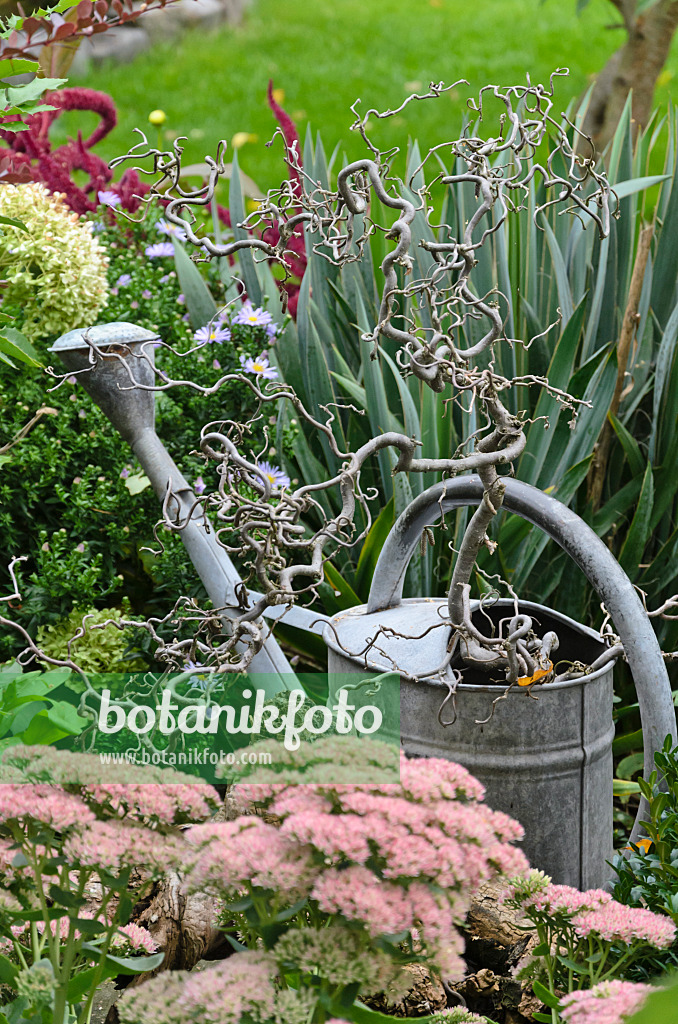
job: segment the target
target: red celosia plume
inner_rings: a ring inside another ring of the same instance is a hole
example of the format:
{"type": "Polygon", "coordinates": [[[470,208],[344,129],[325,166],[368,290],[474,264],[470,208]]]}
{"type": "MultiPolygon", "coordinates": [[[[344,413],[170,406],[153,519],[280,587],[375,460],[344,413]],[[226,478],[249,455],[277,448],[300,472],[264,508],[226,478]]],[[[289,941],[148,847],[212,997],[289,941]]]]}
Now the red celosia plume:
{"type": "Polygon", "coordinates": [[[44,184],[50,191],[63,193],[69,206],[79,214],[95,210],[98,205],[97,192],[109,188],[120,196],[123,207],[133,213],[140,204],[134,194],[140,195],[148,190],[135,171],[127,171],[119,183],[111,185],[112,173],[104,160],[91,151],[116,126],[117,118],[114,103],[108,95],[91,89],[75,87],[46,94],[45,101],[56,109],[35,114],[25,119],[29,130],[15,133],[0,128],[0,137],[6,144],[0,151],[0,182],[17,183],[32,180],[44,184]],[[81,134],[53,150],[49,136],[50,128],[63,112],[70,110],[91,111],[101,118],[95,130],[87,139],[83,140],[81,134]],[[84,186],[76,185],[72,176],[74,171],[84,171],[89,179],[84,186]]]}

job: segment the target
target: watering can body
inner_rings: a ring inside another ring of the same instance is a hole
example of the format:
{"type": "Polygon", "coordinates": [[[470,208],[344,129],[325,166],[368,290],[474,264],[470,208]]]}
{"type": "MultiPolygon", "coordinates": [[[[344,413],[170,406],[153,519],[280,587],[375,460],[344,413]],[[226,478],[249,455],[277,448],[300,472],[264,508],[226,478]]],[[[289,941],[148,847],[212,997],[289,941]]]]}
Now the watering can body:
{"type": "MultiPolygon", "coordinates": [[[[523,846],[533,865],[549,873],[557,882],[584,888],[601,886],[611,875],[607,862],[612,852],[612,670],[610,664],[577,680],[540,685],[530,694],[517,689],[496,705],[488,722],[493,700],[504,691],[475,675],[465,674],[456,703],[457,718],[452,725],[441,724],[453,718],[451,702],[440,712],[448,686],[432,677],[444,658],[451,631],[445,623],[447,601],[431,599],[402,600],[403,584],[408,564],[425,529],[452,509],[481,503],[484,488],[477,475],[444,480],[420,494],[402,513],[388,537],[376,567],[368,604],[336,615],[324,632],[329,651],[329,673],[400,670],[401,740],[407,753],[418,756],[442,756],[462,763],[486,785],[488,803],[518,819],[527,831],[523,846]],[[381,627],[385,627],[374,646],[369,645],[381,627]]],[[[632,584],[603,542],[572,510],[535,488],[507,476],[503,507],[532,523],[557,542],[583,571],[609,613],[631,671],[638,698],[645,746],[645,777],[652,772],[654,752],[660,750],[667,735],[676,743],[676,722],[669,680],[652,624],[632,584]]],[[[606,649],[597,633],[552,610],[524,602],[519,606],[536,620],[542,633],[554,629],[562,642],[557,657],[591,664],[606,649]]],[[[642,799],[630,841],[639,839],[647,807],[642,799]]],[[[498,603],[493,614],[500,617],[507,610],[498,603]]]]}
{"type": "MultiPolygon", "coordinates": [[[[490,684],[480,671],[466,674],[457,691],[454,711],[450,700],[445,682],[425,675],[441,663],[451,630],[440,621],[447,602],[408,598],[389,610],[368,614],[366,605],[352,608],[335,616],[326,632],[330,681],[345,679],[345,672],[365,672],[365,656],[351,658],[346,651],[361,651],[382,625],[405,637],[379,637],[378,646],[386,656],[370,655],[372,669],[388,670],[394,661],[406,674],[381,699],[384,704],[400,701],[400,743],[408,756],[446,758],[462,764],[485,786],[487,804],[516,818],[526,831],[522,847],[531,864],[547,872],[555,881],[581,888],[601,887],[609,873],[606,863],[612,855],[612,741],[614,736],[611,664],[581,679],[535,687],[531,694],[517,687],[493,707],[493,701],[504,692],[504,686],[490,684]]],[[[526,601],[520,607],[546,630],[556,630],[561,642],[560,654],[592,661],[605,649],[595,632],[562,615],[526,601]]],[[[513,601],[500,601],[491,609],[496,617],[513,615],[513,601]]]]}

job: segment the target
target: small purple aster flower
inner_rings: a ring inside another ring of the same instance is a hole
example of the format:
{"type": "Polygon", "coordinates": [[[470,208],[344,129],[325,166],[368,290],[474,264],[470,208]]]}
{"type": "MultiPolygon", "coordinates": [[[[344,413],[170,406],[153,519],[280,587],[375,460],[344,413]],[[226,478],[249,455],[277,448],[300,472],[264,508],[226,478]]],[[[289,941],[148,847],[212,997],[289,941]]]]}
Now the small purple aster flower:
{"type": "Polygon", "coordinates": [[[190,322],[190,315],[187,311],[181,318],[183,322],[188,323],[190,322]]]}
{"type": "Polygon", "coordinates": [[[278,375],[277,370],[269,365],[269,361],[266,355],[263,353],[256,358],[241,356],[240,360],[245,372],[255,374],[269,380],[277,379],[278,375]]]}
{"type": "Polygon", "coordinates": [[[174,248],[172,242],[159,242],[146,247],[145,254],[150,258],[157,258],[174,257],[174,248]]]}
{"type": "Polygon", "coordinates": [[[75,551],[79,552],[80,553],[84,553],[85,549],[85,545],[81,542],[76,546],[75,551]]]}
{"type": "Polygon", "coordinates": [[[110,289],[110,293],[108,293],[112,296],[117,296],[120,290],[116,287],[114,287],[110,289]]]}
{"type": "Polygon", "coordinates": [[[277,336],[278,330],[278,326],[274,323],[270,323],[265,325],[265,331],[267,336],[272,344],[277,336]]]}
{"type": "Polygon", "coordinates": [[[175,237],[180,241],[185,242],[187,237],[185,231],[179,227],[179,226],[169,222],[162,217],[157,223],[156,226],[157,231],[168,236],[175,237]]]}
{"type": "Polygon", "coordinates": [[[120,478],[122,479],[126,479],[130,476],[130,471],[129,467],[126,466],[121,472],[120,474],[120,478]]]}
{"type": "Polygon", "coordinates": [[[150,300],[152,297],[152,293],[149,289],[145,289],[142,293],[142,298],[146,300],[150,300]]]}
{"type": "Polygon", "coordinates": [[[130,274],[121,274],[116,283],[116,288],[124,287],[128,286],[131,282],[132,278],[130,274]]]}
{"type": "Polygon", "coordinates": [[[273,465],[266,461],[258,463],[258,468],[270,483],[273,490],[282,490],[290,485],[290,478],[278,467],[273,465]]]}
{"type": "Polygon", "coordinates": [[[67,383],[74,385],[77,383],[77,379],[74,375],[70,375],[67,379],[67,383]]]}
{"type": "Polygon", "coordinates": [[[210,343],[221,343],[230,340],[231,336],[231,331],[219,324],[212,323],[198,329],[194,334],[194,340],[199,343],[203,344],[210,343]]]}
{"type": "Polygon", "coordinates": [[[130,304],[130,308],[133,309],[138,309],[139,307],[139,303],[137,300],[133,300],[130,304]]]}
{"type": "Polygon", "coordinates": [[[121,202],[120,196],[115,192],[111,190],[106,190],[102,191],[98,191],[97,196],[100,204],[113,208],[119,206],[121,202]]]}
{"type": "Polygon", "coordinates": [[[170,281],[170,274],[165,274],[159,279],[159,283],[166,283],[169,279],[170,281]]]}
{"type": "Polygon", "coordinates": [[[198,495],[203,494],[206,489],[206,485],[202,477],[198,476],[194,482],[193,487],[194,492],[198,495]]]}
{"type": "Polygon", "coordinates": [[[185,304],[185,296],[182,292],[177,296],[176,300],[178,304],[185,304]]]}
{"type": "Polygon", "coordinates": [[[240,324],[252,326],[265,326],[272,323],[272,317],[270,313],[259,307],[255,310],[250,301],[246,301],[238,312],[234,317],[232,321],[233,324],[240,324]]]}
{"type": "Polygon", "coordinates": [[[219,361],[215,358],[213,361],[213,369],[217,370],[221,370],[221,365],[219,361]]]}

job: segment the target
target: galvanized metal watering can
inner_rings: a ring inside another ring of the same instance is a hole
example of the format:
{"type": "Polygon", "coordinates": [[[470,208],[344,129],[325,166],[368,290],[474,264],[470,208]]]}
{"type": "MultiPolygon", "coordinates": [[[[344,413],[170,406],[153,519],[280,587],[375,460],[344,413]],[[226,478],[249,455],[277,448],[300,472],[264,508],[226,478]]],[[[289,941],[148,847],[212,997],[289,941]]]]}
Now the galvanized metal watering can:
{"type": "MultiPolygon", "coordinates": [[[[383,548],[375,570],[368,604],[338,614],[325,629],[330,673],[401,669],[405,673],[400,680],[401,737],[405,752],[416,756],[443,756],[463,764],[486,786],[488,803],[520,820],[526,831],[523,847],[531,863],[560,882],[581,888],[598,887],[610,876],[606,861],[612,856],[612,663],[577,680],[540,685],[537,700],[530,700],[524,691],[513,689],[488,720],[493,699],[503,692],[478,673],[475,677],[467,672],[458,690],[456,720],[442,705],[448,690],[443,682],[425,677],[441,664],[452,627],[437,628],[448,599],[402,599],[405,572],[425,528],[454,508],[481,503],[484,488],[478,476],[467,476],[445,481],[420,494],[399,517],[383,548]],[[364,654],[381,625],[390,632],[379,635],[378,648],[364,654]]],[[[561,546],[581,568],[604,603],[621,638],[637,690],[644,733],[646,772],[653,770],[653,752],[660,748],[667,734],[676,737],[675,713],[666,669],[653,628],[633,585],[602,541],[573,511],[534,487],[506,477],[504,508],[537,525],[561,546]]],[[[545,630],[554,629],[560,638],[559,654],[590,664],[607,650],[596,632],[552,610],[527,602],[520,605],[545,630]]],[[[499,602],[489,611],[497,618],[513,613],[513,602],[499,602]]],[[[641,806],[632,839],[637,837],[644,810],[641,806]]]]}
{"type": "MultiPolygon", "coordinates": [[[[424,530],[450,509],[481,503],[484,488],[478,477],[468,476],[445,481],[420,494],[399,517],[384,546],[375,571],[369,603],[330,619],[308,609],[272,607],[265,614],[272,619],[285,612],[288,624],[324,635],[329,648],[329,672],[400,669],[410,677],[401,679],[401,726],[403,746],[410,755],[443,755],[466,765],[487,786],[489,803],[519,819],[526,829],[525,850],[532,863],[560,881],[583,888],[600,885],[610,874],[605,863],[612,851],[612,669],[609,664],[577,681],[541,685],[537,702],[520,693],[509,696],[489,722],[479,727],[497,690],[478,680],[461,684],[455,724],[444,726],[437,716],[446,691],[424,677],[439,663],[448,637],[444,629],[426,630],[437,621],[443,599],[401,599],[405,572],[424,530]],[[365,650],[367,640],[380,625],[392,625],[395,631],[421,640],[391,640],[383,660],[346,653],[365,650]]],[[[159,336],[126,322],[70,331],[52,346],[70,372],[78,373],[80,382],[132,447],[161,501],[171,484],[184,545],[215,606],[223,608],[225,620],[236,607],[239,574],[196,505],[196,496],[154,432],[153,347],[159,336]],[[133,362],[134,379],[150,389],[132,387],[127,363],[133,362]]],[[[566,506],[528,485],[507,477],[503,507],[534,524],[558,543],[579,565],[605,605],[624,647],[637,691],[644,737],[646,776],[653,768],[653,756],[668,734],[676,741],[676,721],[668,675],[652,625],[631,582],[598,536],[566,506]]],[[[551,610],[527,603],[524,610],[572,646],[573,657],[591,663],[605,649],[596,633],[551,610]]],[[[269,675],[271,692],[297,685],[292,668],[271,633],[252,663],[252,671],[269,675]]],[[[641,805],[631,839],[639,837],[645,807],[641,805]]]]}

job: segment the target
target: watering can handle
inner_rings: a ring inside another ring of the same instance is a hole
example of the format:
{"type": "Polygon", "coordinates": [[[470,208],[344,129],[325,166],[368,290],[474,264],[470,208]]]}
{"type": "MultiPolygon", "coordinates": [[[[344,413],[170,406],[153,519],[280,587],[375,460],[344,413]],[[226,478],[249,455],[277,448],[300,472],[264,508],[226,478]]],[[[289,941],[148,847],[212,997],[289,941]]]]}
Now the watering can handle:
{"type": "MultiPolygon", "coordinates": [[[[556,542],[582,570],[602,601],[622,642],[634,682],[639,704],[644,742],[645,778],[654,770],[654,753],[662,748],[666,736],[670,735],[675,746],[677,741],[676,718],[669,679],[663,657],[649,617],[632,583],[608,548],[589,526],[565,505],[534,487],[510,477],[503,477],[506,488],[502,507],[538,527],[556,542]]],[[[445,480],[422,492],[399,516],[383,547],[374,572],[367,608],[369,614],[401,604],[406,569],[420,541],[423,529],[433,524],[445,513],[460,507],[480,504],[484,488],[479,476],[473,475],[445,480]]],[[[642,831],[638,823],[647,811],[643,798],[631,837],[634,843],[642,831]]]]}

